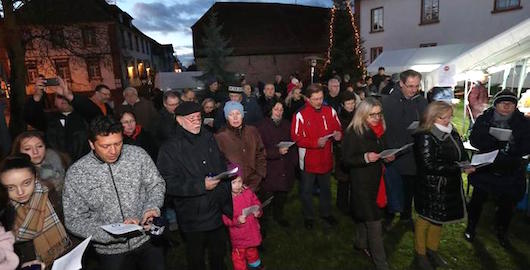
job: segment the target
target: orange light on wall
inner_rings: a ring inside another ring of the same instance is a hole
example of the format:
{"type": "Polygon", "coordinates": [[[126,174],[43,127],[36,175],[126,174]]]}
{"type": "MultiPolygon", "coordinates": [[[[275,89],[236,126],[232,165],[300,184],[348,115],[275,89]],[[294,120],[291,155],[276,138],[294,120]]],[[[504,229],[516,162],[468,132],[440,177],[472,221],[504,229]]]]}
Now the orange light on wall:
{"type": "Polygon", "coordinates": [[[127,68],[128,72],[128,76],[130,79],[134,78],[134,67],[132,66],[128,66],[127,68]]]}

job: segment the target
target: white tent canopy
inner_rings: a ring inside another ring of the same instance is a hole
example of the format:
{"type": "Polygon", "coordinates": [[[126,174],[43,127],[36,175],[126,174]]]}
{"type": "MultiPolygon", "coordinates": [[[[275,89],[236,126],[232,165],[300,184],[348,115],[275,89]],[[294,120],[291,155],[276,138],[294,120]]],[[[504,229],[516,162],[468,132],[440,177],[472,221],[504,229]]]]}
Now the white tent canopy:
{"type": "Polygon", "coordinates": [[[414,48],[386,51],[377,57],[375,61],[368,66],[367,71],[375,73],[379,67],[384,67],[386,72],[390,74],[398,73],[411,68],[423,73],[431,72],[439,67],[455,58],[473,47],[476,44],[453,44],[449,45],[445,45],[432,47],[414,48]]]}
{"type": "Polygon", "coordinates": [[[455,76],[455,81],[462,80],[472,80],[484,75],[485,70],[491,74],[501,71],[505,71],[504,78],[502,85],[506,88],[506,81],[510,74],[510,69],[513,69],[512,80],[517,82],[514,88],[519,88],[519,93],[522,87],[529,85],[524,83],[527,74],[530,70],[530,22],[530,18],[501,33],[480,44],[456,44],[422,48],[414,48],[389,51],[385,51],[373,62],[367,68],[369,72],[376,72],[379,66],[385,67],[386,73],[397,73],[407,69],[413,69],[425,74],[424,86],[427,90],[435,86],[454,86],[442,83],[441,74],[449,68],[455,76]]]}
{"type": "Polygon", "coordinates": [[[178,90],[182,90],[186,88],[190,88],[195,90],[199,90],[204,89],[204,85],[202,81],[195,78],[200,76],[204,73],[201,71],[195,71],[193,72],[160,72],[156,74],[155,81],[155,86],[163,91],[178,90]]]}

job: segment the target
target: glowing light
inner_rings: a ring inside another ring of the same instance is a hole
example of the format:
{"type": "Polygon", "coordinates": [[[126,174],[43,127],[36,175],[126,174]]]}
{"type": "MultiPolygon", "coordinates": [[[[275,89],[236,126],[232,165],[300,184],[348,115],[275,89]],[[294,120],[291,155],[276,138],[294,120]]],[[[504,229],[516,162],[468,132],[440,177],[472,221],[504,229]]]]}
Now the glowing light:
{"type": "MultiPolygon", "coordinates": [[[[354,30],[354,48],[353,52],[357,57],[358,62],[356,67],[361,70],[361,74],[365,74],[365,68],[364,64],[362,60],[362,50],[360,44],[360,37],[358,29],[355,22],[355,18],[352,9],[350,5],[350,1],[346,0],[342,2],[344,2],[349,15],[353,30],[354,30]]],[[[329,43],[327,51],[327,57],[324,63],[324,67],[322,70],[324,73],[327,67],[331,62],[331,50],[333,46],[334,36],[333,29],[335,28],[333,27],[335,20],[335,15],[337,8],[335,3],[331,9],[331,17],[329,25],[329,43]]]]}

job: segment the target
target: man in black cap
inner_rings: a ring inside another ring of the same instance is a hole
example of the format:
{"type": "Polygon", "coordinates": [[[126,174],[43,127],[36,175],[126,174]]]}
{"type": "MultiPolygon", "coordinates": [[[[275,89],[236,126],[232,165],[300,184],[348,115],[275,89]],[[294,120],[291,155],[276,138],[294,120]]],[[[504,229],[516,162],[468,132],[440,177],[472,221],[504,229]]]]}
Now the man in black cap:
{"type": "MultiPolygon", "coordinates": [[[[242,87],[232,86],[228,86],[229,96],[229,100],[241,103],[243,105],[244,109],[245,116],[244,120],[245,124],[255,125],[263,119],[263,115],[261,109],[257,103],[256,99],[244,98],[244,91],[242,87]]],[[[222,108],[224,108],[224,102],[218,111],[214,121],[214,129],[217,130],[226,125],[226,119],[223,112],[222,108]]]]}
{"type": "Polygon", "coordinates": [[[232,216],[231,186],[229,181],[222,181],[210,177],[224,171],[226,166],[213,135],[205,129],[201,129],[202,125],[200,105],[194,102],[183,102],[175,111],[177,124],[178,122],[176,135],[165,142],[160,149],[157,164],[159,170],[167,185],[166,194],[175,203],[178,223],[186,244],[188,268],[201,270],[205,268],[205,252],[208,248],[208,254],[210,269],[226,269],[224,262],[227,237],[221,218],[222,214],[232,216]]]}
{"type": "Polygon", "coordinates": [[[464,236],[467,241],[473,241],[483,206],[489,196],[495,198],[497,206],[495,217],[495,223],[496,235],[500,245],[506,248],[510,248],[510,242],[507,236],[508,227],[517,202],[521,200],[525,192],[525,168],[522,157],[530,153],[530,122],[517,108],[517,95],[507,90],[495,94],[493,105],[477,118],[470,135],[470,143],[482,153],[490,152],[495,150],[499,151],[493,164],[479,168],[474,173],[469,175],[468,179],[474,188],[471,200],[468,207],[469,212],[468,223],[464,236]],[[503,129],[511,134],[507,140],[499,136],[492,135],[491,128],[503,129]]]}

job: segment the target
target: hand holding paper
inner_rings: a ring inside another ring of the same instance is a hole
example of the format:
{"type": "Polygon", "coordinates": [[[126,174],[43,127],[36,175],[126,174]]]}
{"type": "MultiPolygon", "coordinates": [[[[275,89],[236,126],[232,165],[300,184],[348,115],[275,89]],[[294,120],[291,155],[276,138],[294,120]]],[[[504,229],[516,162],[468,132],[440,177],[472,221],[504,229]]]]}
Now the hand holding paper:
{"type": "Polygon", "coordinates": [[[75,270],[82,269],[82,258],[85,251],[91,239],[91,236],[87,238],[76,247],[66,254],[59,258],[54,261],[52,268],[52,270],[75,270]]]}
{"type": "Polygon", "coordinates": [[[136,231],[143,231],[143,227],[136,224],[115,223],[113,224],[104,225],[100,226],[103,230],[115,235],[120,235],[125,234],[136,231]]]}

